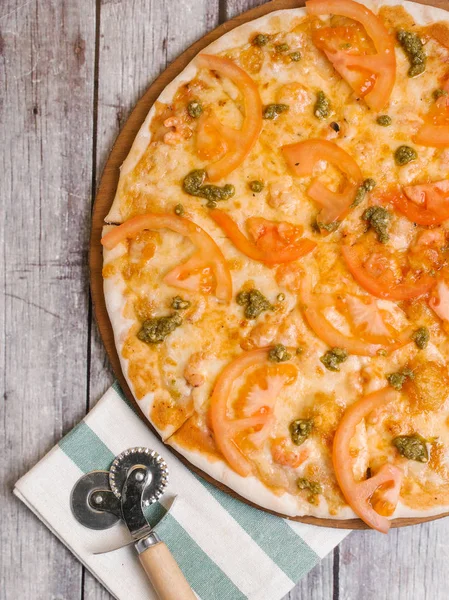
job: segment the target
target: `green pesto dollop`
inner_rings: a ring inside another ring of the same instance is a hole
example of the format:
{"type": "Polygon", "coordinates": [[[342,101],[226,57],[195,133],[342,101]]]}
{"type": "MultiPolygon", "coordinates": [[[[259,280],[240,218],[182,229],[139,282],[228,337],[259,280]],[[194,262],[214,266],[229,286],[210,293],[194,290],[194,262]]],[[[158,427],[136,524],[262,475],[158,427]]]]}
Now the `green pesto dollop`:
{"type": "Polygon", "coordinates": [[[325,353],[320,359],[323,364],[328,370],[336,372],[340,371],[339,365],[347,360],[348,356],[348,352],[344,349],[335,347],[325,353]]]}
{"type": "Polygon", "coordinates": [[[310,435],[312,431],[313,427],[313,420],[309,419],[296,419],[290,423],[289,428],[290,435],[293,443],[297,445],[302,445],[310,435]]]}
{"type": "Polygon", "coordinates": [[[291,355],[283,344],[277,344],[271,348],[268,354],[268,359],[272,362],[283,362],[288,361],[291,357],[291,355]]]}
{"type": "Polygon", "coordinates": [[[421,327],[414,331],[411,337],[419,349],[425,349],[430,339],[430,335],[429,331],[427,327],[421,327]]]}
{"type": "Polygon", "coordinates": [[[371,206],[364,211],[361,218],[366,221],[371,228],[376,232],[379,242],[386,243],[389,239],[389,235],[387,231],[389,223],[392,215],[383,207],[377,206],[371,206]]]}
{"type": "Polygon", "coordinates": [[[408,77],[414,77],[424,72],[426,68],[426,63],[427,59],[421,39],[416,33],[409,32],[405,30],[399,30],[397,33],[397,38],[399,42],[406,54],[410,63],[410,67],[408,71],[408,77]]]}
{"type": "Polygon", "coordinates": [[[437,101],[439,98],[448,96],[448,91],[445,90],[440,88],[441,89],[438,89],[434,90],[433,94],[432,94],[435,101],[437,101]]]}
{"type": "Polygon", "coordinates": [[[174,211],[174,213],[178,216],[183,216],[185,212],[185,210],[182,204],[180,203],[179,203],[175,206],[174,211]]]}
{"type": "Polygon", "coordinates": [[[287,52],[290,48],[290,47],[287,43],[283,43],[281,44],[277,44],[275,47],[275,51],[278,53],[283,53],[287,52]]]}
{"type": "Polygon", "coordinates": [[[187,107],[187,111],[190,117],[195,118],[199,118],[203,112],[203,108],[201,104],[198,100],[193,100],[188,103],[187,107]]]}
{"type": "Polygon", "coordinates": [[[268,42],[269,40],[269,36],[265,34],[257,34],[252,40],[251,44],[261,47],[261,46],[265,46],[268,42]]]}
{"type": "Polygon", "coordinates": [[[285,299],[285,295],[284,293],[280,293],[277,295],[277,299],[279,302],[283,302],[285,299]]]}
{"type": "Polygon", "coordinates": [[[314,107],[314,115],[319,119],[325,119],[330,115],[331,111],[331,106],[330,101],[323,91],[319,91],[317,94],[317,98],[314,107]]]}
{"type": "Polygon", "coordinates": [[[247,319],[255,319],[263,312],[267,310],[272,310],[272,306],[266,297],[257,289],[252,289],[248,291],[242,291],[237,294],[236,301],[238,305],[245,307],[244,314],[247,319]]]}
{"type": "Polygon", "coordinates": [[[263,182],[258,180],[254,180],[249,183],[249,187],[252,192],[256,193],[260,193],[264,188],[264,184],[263,182]]]}
{"type": "Polygon", "coordinates": [[[352,209],[362,203],[365,198],[366,194],[372,191],[376,185],[375,180],[371,178],[367,178],[358,189],[355,198],[351,206],[352,209]]]}
{"type": "Polygon", "coordinates": [[[276,103],[272,104],[266,105],[263,111],[263,118],[270,120],[275,120],[278,116],[284,112],[288,111],[289,107],[287,104],[277,104],[276,103]]]}
{"type": "Polygon", "coordinates": [[[318,232],[323,229],[324,230],[328,232],[335,232],[338,228],[340,226],[341,222],[337,220],[330,223],[325,223],[317,220],[316,223],[316,227],[318,228],[318,232]]]}
{"type": "Polygon", "coordinates": [[[143,322],[142,327],[137,334],[138,339],[149,344],[153,344],[162,343],[169,334],[182,324],[182,319],[178,314],[174,313],[168,316],[154,318],[148,319],[143,322]]]}
{"type": "Polygon", "coordinates": [[[184,310],[190,307],[191,306],[191,302],[187,300],[185,300],[181,297],[179,296],[175,296],[174,298],[173,296],[171,307],[176,310],[184,310]]]}
{"type": "Polygon", "coordinates": [[[400,391],[407,378],[414,379],[414,374],[412,370],[408,368],[404,368],[404,369],[398,372],[392,373],[386,377],[389,384],[396,390],[400,391]]]}
{"type": "Polygon", "coordinates": [[[418,156],[416,150],[410,146],[402,145],[397,148],[394,155],[395,161],[398,166],[403,166],[414,160],[416,160],[418,156]]]}
{"type": "Polygon", "coordinates": [[[302,56],[300,52],[299,51],[295,51],[289,54],[289,56],[290,60],[293,62],[298,62],[301,60],[302,56]]]}
{"type": "Polygon", "coordinates": [[[192,171],[184,178],[183,185],[183,189],[187,194],[206,199],[208,208],[215,208],[218,201],[227,200],[236,194],[234,186],[230,184],[226,184],[222,187],[208,184],[204,186],[204,182],[206,175],[206,171],[198,169],[192,171]]]}
{"type": "Polygon", "coordinates": [[[306,490],[310,492],[307,499],[311,504],[317,504],[318,500],[317,496],[323,492],[322,486],[317,482],[308,479],[303,477],[297,479],[297,486],[299,490],[306,490]]]}
{"type": "Polygon", "coordinates": [[[392,120],[390,116],[388,115],[381,115],[377,117],[376,122],[379,125],[383,127],[387,127],[391,125],[392,124],[392,120]]]}
{"type": "Polygon", "coordinates": [[[410,435],[398,436],[392,440],[392,443],[397,449],[401,455],[409,460],[412,460],[424,463],[428,462],[429,457],[425,439],[417,433],[410,435]]]}

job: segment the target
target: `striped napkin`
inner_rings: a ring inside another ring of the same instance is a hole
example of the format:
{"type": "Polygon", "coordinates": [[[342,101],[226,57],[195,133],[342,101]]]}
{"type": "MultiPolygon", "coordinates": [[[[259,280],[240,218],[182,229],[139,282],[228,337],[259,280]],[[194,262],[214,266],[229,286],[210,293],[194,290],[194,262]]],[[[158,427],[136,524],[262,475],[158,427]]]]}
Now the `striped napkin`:
{"type": "Polygon", "coordinates": [[[51,530],[116,598],[123,600],[157,599],[145,576],[132,546],[104,554],[94,554],[129,543],[129,534],[122,523],[108,530],[94,531],[81,526],[70,513],[70,496],[73,486],[82,475],[92,470],[107,470],[115,456],[129,447],[144,446],[154,449],[164,457],[169,467],[169,487],[161,503],[152,506],[148,515],[149,520],[170,549],[196,594],[201,600],[279,600],[306,574],[347,535],[348,531],[315,527],[279,518],[251,507],[220,491],[187,469],[146,426],[127,403],[119,386],[114,384],[85,418],[27,474],[17,482],[14,492],[51,530]]]}

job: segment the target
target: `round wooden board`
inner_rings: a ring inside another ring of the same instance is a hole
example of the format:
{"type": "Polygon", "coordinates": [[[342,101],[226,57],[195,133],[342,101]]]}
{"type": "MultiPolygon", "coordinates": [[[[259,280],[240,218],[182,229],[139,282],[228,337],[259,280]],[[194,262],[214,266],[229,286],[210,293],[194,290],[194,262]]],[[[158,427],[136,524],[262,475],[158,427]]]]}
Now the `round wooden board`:
{"type": "MultiPolygon", "coordinates": [[[[98,327],[115,374],[123,390],[134,406],[139,407],[123,375],[114,340],[112,327],[107,313],[103,289],[102,269],[103,259],[100,240],[104,219],[112,204],[119,178],[119,170],[129,151],[140,127],[154,102],[163,90],[186,66],[200,51],[222,35],[242,24],[265,15],[276,10],[294,8],[305,5],[304,0],[273,0],[234,18],[218,27],[193,44],[170,65],[151,85],[136,105],[115,142],[104,169],[93,209],[89,256],[91,294],[98,327]]],[[[271,511],[266,511],[283,517],[314,525],[342,529],[365,529],[369,528],[359,519],[337,520],[310,517],[290,517],[271,511]]],[[[229,488],[198,469],[177,452],[170,448],[173,453],[189,468],[220,489],[245,503],[260,509],[257,505],[248,501],[229,488]]],[[[445,514],[423,518],[401,518],[392,521],[392,527],[402,527],[434,520],[449,515],[445,514]]],[[[418,3],[448,9],[447,0],[420,0],[418,3]]],[[[138,413],[144,422],[156,433],[139,409],[138,413]]]]}

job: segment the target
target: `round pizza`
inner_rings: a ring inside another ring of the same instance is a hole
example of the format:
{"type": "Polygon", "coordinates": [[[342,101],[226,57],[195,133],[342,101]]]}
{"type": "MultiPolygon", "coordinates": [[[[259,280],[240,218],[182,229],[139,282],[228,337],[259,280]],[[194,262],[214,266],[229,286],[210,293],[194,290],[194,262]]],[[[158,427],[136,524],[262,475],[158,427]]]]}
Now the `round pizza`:
{"type": "Polygon", "coordinates": [[[121,169],[117,192],[103,231],[105,299],[123,372],[138,404],[164,441],[203,471],[257,505],[284,515],[344,519],[358,516],[369,526],[386,533],[393,518],[431,516],[449,512],[449,111],[449,12],[401,0],[308,0],[304,8],[277,11],[233,29],[207,47],[165,88],[146,118],[121,169]]]}

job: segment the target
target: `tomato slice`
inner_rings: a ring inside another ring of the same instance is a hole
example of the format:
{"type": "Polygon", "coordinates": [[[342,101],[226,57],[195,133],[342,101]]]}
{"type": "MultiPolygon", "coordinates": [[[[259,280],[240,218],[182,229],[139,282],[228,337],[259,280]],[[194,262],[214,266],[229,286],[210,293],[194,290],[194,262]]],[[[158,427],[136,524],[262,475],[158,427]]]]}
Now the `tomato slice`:
{"type": "Polygon", "coordinates": [[[382,261],[377,261],[376,266],[376,270],[372,268],[369,262],[373,254],[365,251],[360,247],[355,246],[343,245],[341,249],[343,257],[348,267],[355,280],[367,291],[377,297],[392,300],[401,301],[420,297],[429,292],[435,283],[435,279],[429,275],[423,274],[417,280],[397,282],[394,274],[390,267],[382,261]]]}
{"type": "Polygon", "coordinates": [[[104,247],[109,250],[113,249],[118,243],[134,237],[144,229],[156,230],[163,229],[168,229],[190,239],[197,249],[195,253],[184,263],[170,271],[164,278],[165,282],[178,288],[187,290],[198,289],[200,276],[212,269],[215,279],[215,295],[219,300],[229,303],[232,298],[232,280],[226,261],[221,251],[207,232],[188,219],[166,214],[147,214],[135,217],[116,227],[102,238],[101,242],[104,247]]]}
{"type": "Polygon", "coordinates": [[[365,101],[372,110],[380,111],[388,102],[394,86],[396,73],[395,44],[394,40],[378,17],[366,7],[352,0],[307,0],[306,5],[309,14],[318,15],[330,14],[344,16],[360,23],[373,43],[377,54],[354,54],[352,49],[331,49],[327,42],[319,43],[319,37],[315,37],[318,47],[322,49],[339,74],[344,78],[357,94],[364,95],[365,101]]]}
{"type": "Polygon", "coordinates": [[[392,194],[390,200],[395,208],[413,222],[423,226],[435,226],[440,224],[449,219],[449,180],[445,180],[434,183],[405,186],[403,189],[403,193],[399,192],[392,194]]]}
{"type": "Polygon", "coordinates": [[[306,193],[321,207],[318,220],[327,225],[345,217],[348,212],[363,178],[361,171],[354,159],[344,150],[332,142],[321,139],[311,139],[303,142],[282,146],[282,152],[289,167],[294,174],[299,177],[311,176],[318,161],[323,160],[337,168],[345,175],[345,181],[342,192],[333,192],[325,186],[317,179],[313,179],[306,193]]]}
{"type": "Polygon", "coordinates": [[[234,382],[252,367],[260,366],[268,364],[268,350],[264,348],[244,353],[226,366],[218,378],[212,394],[209,414],[214,435],[217,446],[231,467],[242,477],[248,476],[252,470],[250,462],[238,445],[236,438],[244,432],[255,445],[261,445],[268,435],[274,416],[273,412],[276,399],[284,385],[289,382],[290,378],[288,374],[266,375],[266,386],[264,390],[257,385],[252,387],[246,399],[250,406],[245,410],[245,414],[252,413],[255,408],[255,413],[237,418],[231,417],[229,413],[228,401],[233,389],[234,382]],[[261,407],[257,397],[259,394],[263,395],[263,401],[261,407]],[[250,430],[256,430],[252,434],[250,430]]]}
{"type": "MultiPolygon", "coordinates": [[[[423,146],[442,148],[449,147],[449,96],[441,96],[435,103],[426,117],[425,122],[418,131],[416,135],[412,138],[414,142],[423,146]]],[[[449,93],[449,78],[441,88],[449,93]]]]}
{"type": "Polygon", "coordinates": [[[313,293],[310,276],[306,275],[302,282],[300,294],[304,315],[309,326],[319,338],[330,346],[343,348],[352,354],[362,356],[374,356],[381,350],[390,352],[411,342],[412,327],[407,327],[401,334],[389,328],[383,320],[383,316],[374,299],[359,298],[349,295],[336,297],[332,295],[313,293]],[[334,327],[325,315],[325,310],[331,306],[336,307],[341,313],[345,315],[352,335],[346,335],[334,327]]]}
{"type": "Polygon", "coordinates": [[[333,446],[333,464],[337,480],[341,490],[347,502],[356,514],[369,526],[383,533],[387,533],[391,525],[389,520],[375,511],[370,502],[373,495],[377,490],[382,495],[384,486],[389,486],[388,494],[390,503],[396,504],[399,498],[400,488],[403,475],[402,470],[391,464],[384,464],[374,477],[358,482],[355,481],[353,471],[353,460],[350,450],[350,442],[355,433],[357,425],[373,411],[397,399],[398,393],[391,388],[383,388],[358,400],[345,411],[336,431],[333,446]],[[396,493],[391,494],[391,485],[396,493]]]}
{"type": "Polygon", "coordinates": [[[196,134],[196,150],[199,157],[203,160],[208,160],[216,161],[220,159],[229,151],[235,148],[239,140],[239,132],[230,127],[223,125],[216,116],[214,112],[211,110],[203,112],[198,120],[196,134]]]}
{"type": "Polygon", "coordinates": [[[271,221],[258,217],[247,218],[246,225],[249,233],[253,240],[248,239],[241,231],[233,219],[226,213],[218,209],[210,210],[210,216],[223,230],[239,251],[254,260],[270,265],[289,262],[299,259],[314,250],[316,243],[306,238],[302,238],[303,228],[287,222],[279,222],[271,221]]]}
{"type": "Polygon", "coordinates": [[[217,72],[220,76],[229,78],[238,88],[242,95],[244,106],[244,119],[240,130],[233,133],[230,127],[217,126],[218,119],[213,120],[210,126],[222,135],[225,146],[225,150],[218,160],[209,165],[206,170],[209,181],[216,181],[225,177],[235,169],[243,162],[254,146],[262,128],[262,104],[257,86],[250,76],[230,59],[213,55],[201,54],[196,59],[197,65],[201,68],[207,68],[217,72]]]}
{"type": "Polygon", "coordinates": [[[441,320],[445,321],[449,321],[449,286],[447,282],[442,278],[437,284],[433,295],[429,301],[429,305],[441,320]]]}

